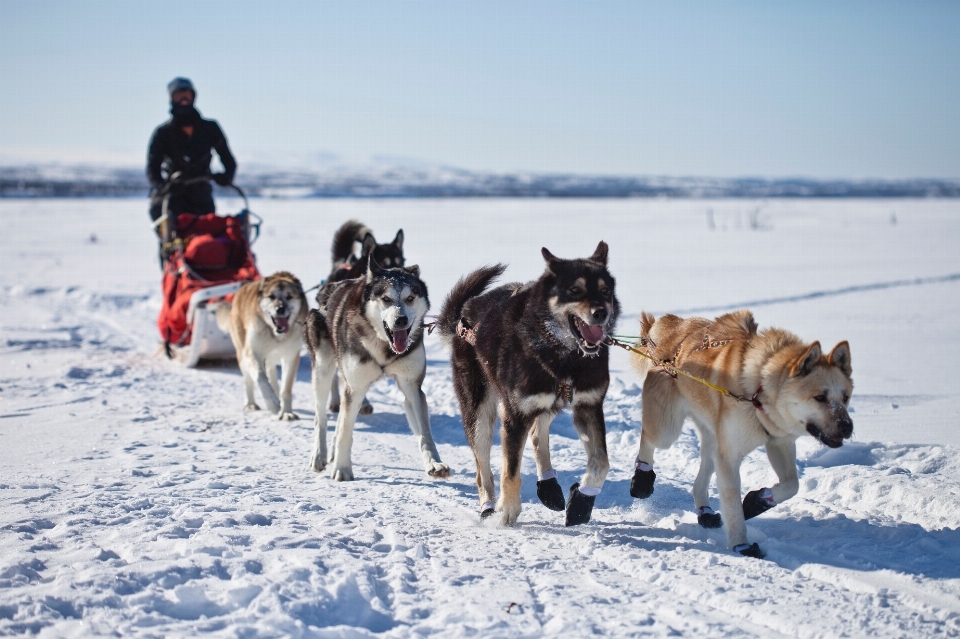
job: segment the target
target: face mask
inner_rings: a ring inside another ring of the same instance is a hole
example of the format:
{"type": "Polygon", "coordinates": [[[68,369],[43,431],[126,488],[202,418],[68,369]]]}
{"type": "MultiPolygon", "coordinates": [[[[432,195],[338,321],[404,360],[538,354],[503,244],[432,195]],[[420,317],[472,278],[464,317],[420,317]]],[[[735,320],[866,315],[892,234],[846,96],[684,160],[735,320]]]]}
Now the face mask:
{"type": "Polygon", "coordinates": [[[182,125],[187,125],[197,121],[200,117],[199,113],[192,104],[188,105],[172,104],[170,110],[171,113],[175,122],[182,125]]]}

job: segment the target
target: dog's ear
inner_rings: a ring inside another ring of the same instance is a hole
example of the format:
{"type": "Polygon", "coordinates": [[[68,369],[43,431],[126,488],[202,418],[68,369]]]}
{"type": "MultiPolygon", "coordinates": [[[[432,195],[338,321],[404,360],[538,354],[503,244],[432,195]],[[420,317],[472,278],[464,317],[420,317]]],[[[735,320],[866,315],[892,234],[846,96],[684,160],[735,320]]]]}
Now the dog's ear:
{"type": "Polygon", "coordinates": [[[419,266],[415,264],[410,266],[403,267],[406,271],[410,273],[419,278],[420,272],[419,266]]]}
{"type": "Polygon", "coordinates": [[[845,340],[836,345],[827,358],[829,363],[838,368],[849,378],[852,374],[851,357],[849,343],[845,340]]]}
{"type": "Polygon", "coordinates": [[[374,237],[371,233],[367,233],[364,237],[361,244],[361,255],[369,255],[377,245],[376,241],[374,237]]]}
{"type": "Polygon", "coordinates": [[[402,251],[403,244],[404,238],[403,230],[399,229],[392,243],[398,251],[402,251]]]}
{"type": "Polygon", "coordinates": [[[820,360],[822,356],[820,343],[817,341],[810,345],[806,351],[794,364],[791,370],[791,377],[797,377],[804,376],[809,374],[820,360]]]}
{"type": "Polygon", "coordinates": [[[546,247],[542,247],[541,252],[543,257],[547,263],[548,268],[551,272],[555,272],[554,266],[562,260],[557,257],[549,251],[546,247]]]}
{"type": "Polygon", "coordinates": [[[589,259],[600,264],[605,267],[607,266],[608,250],[608,245],[604,241],[600,241],[593,255],[589,259]]]}
{"type": "Polygon", "coordinates": [[[370,283],[382,270],[380,266],[376,261],[371,253],[368,257],[368,266],[366,274],[366,282],[370,283]]]}

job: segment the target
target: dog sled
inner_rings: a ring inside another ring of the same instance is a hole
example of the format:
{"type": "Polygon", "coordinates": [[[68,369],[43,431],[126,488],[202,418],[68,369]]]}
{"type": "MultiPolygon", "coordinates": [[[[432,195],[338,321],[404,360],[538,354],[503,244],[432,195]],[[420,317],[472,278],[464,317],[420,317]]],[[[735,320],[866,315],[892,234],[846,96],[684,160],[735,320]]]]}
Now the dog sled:
{"type": "Polygon", "coordinates": [[[261,278],[251,247],[258,237],[262,219],[251,211],[245,194],[238,186],[230,185],[243,200],[243,208],[238,214],[222,216],[215,213],[170,213],[168,209],[171,193],[177,188],[208,179],[204,177],[178,181],[174,175],[164,192],[161,215],[153,225],[160,239],[160,260],[163,271],[163,302],[157,323],[167,358],[178,360],[188,367],[194,367],[203,359],[227,359],[235,357],[235,350],[229,334],[219,328],[216,321],[217,308],[232,301],[233,294],[245,283],[261,278]]]}

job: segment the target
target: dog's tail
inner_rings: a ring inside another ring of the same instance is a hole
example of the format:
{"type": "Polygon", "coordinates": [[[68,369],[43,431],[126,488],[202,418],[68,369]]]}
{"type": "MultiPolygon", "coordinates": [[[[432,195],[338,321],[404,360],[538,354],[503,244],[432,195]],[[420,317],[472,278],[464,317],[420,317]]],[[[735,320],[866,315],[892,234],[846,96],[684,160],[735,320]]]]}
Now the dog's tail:
{"type": "MultiPolygon", "coordinates": [[[[632,366],[639,376],[642,383],[646,376],[653,366],[651,360],[636,353],[631,353],[630,358],[632,366]]],[[[656,321],[655,317],[651,314],[643,311],[640,318],[640,332],[641,336],[649,338],[652,330],[656,321]]],[[[636,348],[643,350],[647,350],[642,346],[637,344],[636,348]]]]}
{"type": "Polygon", "coordinates": [[[503,263],[490,266],[485,266],[461,278],[456,284],[444,300],[437,321],[437,328],[442,339],[448,342],[456,335],[457,325],[460,320],[463,309],[468,300],[481,294],[496,279],[502,275],[507,267],[503,263]]]}
{"type": "Polygon", "coordinates": [[[346,262],[353,253],[354,247],[354,242],[358,242],[362,243],[367,235],[373,236],[372,230],[364,224],[356,220],[347,220],[337,231],[334,236],[332,247],[332,260],[334,264],[340,264],[346,262]]]}

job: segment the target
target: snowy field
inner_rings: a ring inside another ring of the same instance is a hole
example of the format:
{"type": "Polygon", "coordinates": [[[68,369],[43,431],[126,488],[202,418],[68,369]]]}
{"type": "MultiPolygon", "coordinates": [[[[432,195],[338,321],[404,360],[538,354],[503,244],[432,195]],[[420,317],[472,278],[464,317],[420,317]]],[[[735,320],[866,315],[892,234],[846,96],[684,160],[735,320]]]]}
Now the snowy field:
{"type": "MultiPolygon", "coordinates": [[[[459,419],[446,353],[436,336],[428,337],[427,397],[440,456],[455,470],[447,481],[426,478],[394,384],[380,381],[370,393],[376,412],[359,423],[353,453],[356,482],[336,483],[307,471],[313,412],[305,355],[294,391],[295,423],[242,412],[240,372],[230,364],[187,371],[159,356],[155,320],[160,304],[160,278],[144,200],[0,200],[0,634],[49,636],[388,637],[688,636],[693,637],[930,637],[960,634],[960,200],[255,200],[251,207],[265,218],[264,235],[255,247],[263,273],[289,269],[310,286],[327,274],[332,233],[346,218],[359,218],[388,240],[402,226],[408,263],[420,264],[435,311],[458,276],[482,264],[507,261],[509,280],[531,280],[542,271],[541,245],[563,257],[585,257],[604,238],[624,313],[618,331],[634,335],[639,311],[715,314],[748,305],[762,326],[779,325],[828,347],[849,339],[854,371],[853,440],[831,451],[809,438],[799,440],[800,490],[797,497],[748,523],[748,535],[769,553],[766,561],[743,558],[726,550],[723,531],[698,527],[689,491],[697,469],[697,441],[691,429],[657,459],[658,487],[650,500],[634,501],[627,492],[639,441],[641,395],[636,379],[619,350],[613,359],[614,379],[605,407],[612,470],[588,525],[571,529],[535,499],[535,465],[529,448],[522,468],[524,509],[514,530],[479,520],[473,461],[459,419]]],[[[568,412],[557,417],[550,442],[563,487],[579,478],[585,460],[568,412]]],[[[744,489],[772,485],[774,475],[760,451],[743,466],[744,489]]]]}

